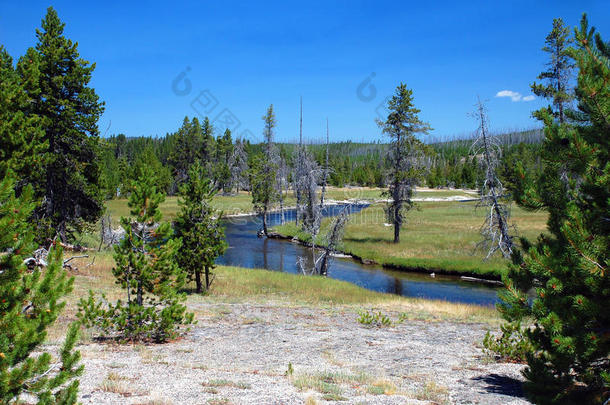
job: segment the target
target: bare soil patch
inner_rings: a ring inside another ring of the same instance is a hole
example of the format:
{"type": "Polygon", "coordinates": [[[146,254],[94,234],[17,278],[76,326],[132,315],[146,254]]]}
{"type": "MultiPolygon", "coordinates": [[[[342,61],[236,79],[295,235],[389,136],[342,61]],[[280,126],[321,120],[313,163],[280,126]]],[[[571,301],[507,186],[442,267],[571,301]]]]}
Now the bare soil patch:
{"type": "MultiPolygon", "coordinates": [[[[367,327],[357,321],[358,315],[353,307],[326,307],[322,308],[271,303],[241,303],[237,304],[196,302],[189,305],[197,314],[198,323],[182,340],[162,345],[120,345],[94,342],[80,345],[86,372],[81,379],[80,400],[85,404],[290,404],[310,403],[379,404],[428,404],[432,403],[527,404],[521,393],[521,365],[491,363],[481,354],[480,343],[489,325],[443,321],[432,322],[408,320],[389,327],[367,327]]],[[[399,314],[385,311],[388,316],[396,320],[399,314]]]]}

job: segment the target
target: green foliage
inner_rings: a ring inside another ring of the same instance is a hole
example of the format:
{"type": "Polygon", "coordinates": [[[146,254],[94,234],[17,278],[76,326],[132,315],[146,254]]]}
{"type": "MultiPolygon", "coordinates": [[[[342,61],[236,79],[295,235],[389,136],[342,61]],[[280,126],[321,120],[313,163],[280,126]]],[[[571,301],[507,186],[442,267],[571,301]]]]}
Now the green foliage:
{"type": "MultiPolygon", "coordinates": [[[[538,79],[547,83],[534,83],[530,86],[534,94],[551,100],[555,107],[554,116],[558,118],[560,122],[564,122],[565,118],[565,110],[568,103],[573,99],[573,95],[568,91],[568,84],[571,78],[571,72],[574,68],[574,64],[570,56],[570,52],[569,48],[573,41],[569,34],[569,30],[560,17],[553,20],[553,28],[546,38],[546,45],[541,49],[550,55],[550,61],[547,63],[548,69],[539,75],[538,79]]],[[[534,113],[534,117],[543,118],[538,113],[534,113]]]]}
{"type": "Polygon", "coordinates": [[[188,117],[185,117],[181,126],[175,135],[173,150],[171,150],[168,163],[173,167],[175,179],[178,186],[187,179],[188,171],[191,166],[202,158],[204,139],[201,125],[196,117],[189,122],[188,117]]]}
{"type": "Polygon", "coordinates": [[[265,235],[268,233],[267,226],[267,214],[272,207],[279,199],[279,190],[276,190],[276,179],[278,167],[277,158],[277,151],[273,142],[274,130],[276,123],[275,115],[271,104],[266,113],[262,118],[264,122],[264,135],[265,139],[264,154],[254,157],[251,167],[250,179],[253,207],[263,217],[263,228],[265,235]]]}
{"type": "Polygon", "coordinates": [[[419,110],[413,106],[413,92],[402,83],[397,88],[395,94],[388,102],[388,115],[385,121],[377,121],[383,133],[391,137],[390,153],[388,155],[388,163],[390,167],[389,180],[389,186],[386,196],[392,199],[388,206],[387,213],[389,222],[394,223],[394,243],[399,243],[400,228],[403,223],[405,214],[414,206],[412,198],[415,187],[424,174],[421,164],[423,156],[423,147],[421,142],[414,136],[419,133],[427,133],[430,129],[430,125],[418,119],[419,110]]]}
{"type": "Polygon", "coordinates": [[[229,165],[234,148],[230,130],[226,129],[223,135],[218,137],[216,141],[216,147],[214,159],[216,163],[214,166],[213,176],[217,189],[222,190],[226,193],[231,192],[233,185],[232,186],[231,171],[229,165]]]}
{"type": "Polygon", "coordinates": [[[549,211],[548,233],[540,236],[536,242],[522,241],[524,253],[517,252],[513,258],[513,264],[505,280],[507,287],[500,310],[507,321],[532,319],[533,326],[524,332],[533,349],[526,354],[528,366],[525,372],[527,393],[534,402],[544,404],[603,403],[602,395],[609,389],[607,377],[610,366],[610,312],[606,309],[610,298],[610,278],[607,267],[610,224],[608,217],[610,198],[610,125],[610,53],[606,43],[589,27],[584,16],[580,28],[575,31],[575,42],[579,48],[570,50],[570,56],[576,61],[579,71],[576,93],[579,111],[566,111],[567,122],[560,122],[548,107],[537,112],[545,125],[542,157],[544,164],[541,174],[533,176],[521,171],[515,189],[516,200],[522,206],[531,209],[545,209],[549,211]],[[530,306],[525,292],[535,290],[535,297],[530,306]]]}
{"type": "Polygon", "coordinates": [[[129,201],[132,218],[122,217],[120,223],[127,234],[115,248],[113,275],[120,286],[126,290],[127,300],[110,304],[102,297],[103,301],[97,302],[92,291],[87,300],[81,299],[79,306],[79,317],[85,326],[98,328],[105,334],[124,340],[150,340],[162,342],[180,335],[182,325],[191,324],[194,314],[186,312],[185,295],[177,291],[184,286],[185,278],[176,263],[176,254],[181,245],[180,239],[172,239],[172,229],[170,223],[160,223],[162,216],[158,206],[165,198],[163,193],[157,191],[155,174],[150,167],[142,166],[138,181],[133,187],[129,201]]]}
{"type": "Polygon", "coordinates": [[[532,350],[532,348],[524,333],[521,323],[517,322],[507,322],[501,326],[501,334],[496,337],[488,331],[483,339],[484,352],[495,359],[506,361],[519,362],[525,362],[526,358],[526,354],[532,350]]]}
{"type": "Polygon", "coordinates": [[[4,178],[9,170],[16,175],[19,183],[24,183],[38,175],[42,162],[39,156],[45,146],[42,140],[41,119],[36,115],[26,113],[29,101],[26,89],[30,84],[25,80],[34,80],[39,76],[37,55],[30,52],[31,59],[22,59],[19,64],[19,70],[24,73],[20,75],[13,65],[12,59],[3,46],[0,45],[0,178],[4,178]]]}
{"type": "Polygon", "coordinates": [[[93,88],[88,86],[95,66],[81,58],[76,44],[63,35],[65,24],[61,22],[55,10],[50,6],[42,23],[42,29],[36,31],[38,42],[34,50],[30,50],[20,63],[23,82],[27,82],[26,91],[29,98],[29,107],[24,110],[28,115],[37,115],[40,119],[44,145],[44,175],[31,180],[37,195],[44,202],[36,212],[41,236],[53,237],[57,232],[63,241],[69,240],[72,231],[80,232],[88,222],[95,222],[101,216],[103,209],[98,152],[98,131],[97,122],[104,108],[93,88]],[[38,64],[38,70],[25,67],[31,61],[38,64]]]}
{"type": "Polygon", "coordinates": [[[402,313],[399,316],[398,320],[394,321],[388,316],[384,314],[380,311],[376,312],[364,311],[359,311],[357,321],[361,324],[368,326],[383,327],[389,327],[394,326],[403,322],[406,318],[406,314],[402,313]]]}
{"type": "Polygon", "coordinates": [[[210,179],[206,176],[204,168],[196,162],[189,170],[187,182],[183,184],[180,190],[181,198],[178,203],[180,207],[180,212],[177,217],[174,225],[176,236],[182,240],[182,244],[178,251],[177,260],[180,267],[186,274],[189,280],[196,282],[197,293],[203,292],[201,274],[203,269],[205,273],[205,286],[208,290],[211,282],[210,272],[215,266],[215,259],[224,253],[227,246],[220,220],[221,215],[211,207],[211,201],[216,193],[210,179]]]}
{"type": "Polygon", "coordinates": [[[77,366],[81,355],[73,349],[78,338],[78,324],[72,324],[69,328],[57,362],[47,353],[41,350],[47,335],[46,330],[54,323],[65,304],[61,299],[71,291],[73,281],[63,269],[62,249],[54,246],[47,257],[48,265],[45,269],[35,268],[30,270],[23,263],[24,258],[33,251],[33,232],[27,220],[34,209],[31,186],[25,187],[19,199],[14,196],[14,180],[10,174],[0,182],[0,252],[9,252],[0,256],[0,403],[18,402],[21,395],[26,393],[37,397],[39,404],[75,404],[77,399],[78,381],[74,378],[82,373],[82,366],[77,366]]]}

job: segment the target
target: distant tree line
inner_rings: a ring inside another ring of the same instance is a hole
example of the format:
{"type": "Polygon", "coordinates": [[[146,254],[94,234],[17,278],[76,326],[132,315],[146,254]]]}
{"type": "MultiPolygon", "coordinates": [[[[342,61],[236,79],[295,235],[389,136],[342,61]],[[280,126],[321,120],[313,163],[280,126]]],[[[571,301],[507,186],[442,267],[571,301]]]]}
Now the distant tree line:
{"type": "MultiPolygon", "coordinates": [[[[234,193],[241,190],[252,190],[247,170],[255,163],[255,157],[263,151],[264,143],[252,143],[247,139],[233,138],[230,129],[218,132],[205,117],[202,124],[197,118],[186,117],[177,131],[161,137],[128,137],[123,134],[113,135],[101,140],[100,156],[102,169],[101,178],[106,199],[125,196],[130,182],[135,180],[138,167],[144,164],[152,166],[157,174],[160,188],[170,195],[176,194],[190,164],[200,160],[208,170],[217,190],[222,193],[234,193]]],[[[328,185],[337,187],[352,186],[385,187],[389,181],[389,163],[385,158],[390,151],[388,143],[360,143],[346,142],[329,143],[329,158],[328,185]]],[[[472,156],[469,150],[472,139],[425,143],[426,169],[416,185],[434,188],[463,188],[476,189],[480,187],[485,174],[481,156],[472,156]]],[[[511,182],[517,159],[533,170],[541,169],[540,146],[543,138],[541,130],[529,130],[491,135],[496,138],[501,149],[499,173],[505,181],[511,182]]],[[[289,143],[275,143],[279,157],[289,169],[294,169],[297,145],[289,143]]],[[[319,166],[324,166],[326,158],[326,146],[322,144],[309,144],[307,149],[319,166]]],[[[286,182],[294,185],[293,170],[287,170],[286,182]]]]}

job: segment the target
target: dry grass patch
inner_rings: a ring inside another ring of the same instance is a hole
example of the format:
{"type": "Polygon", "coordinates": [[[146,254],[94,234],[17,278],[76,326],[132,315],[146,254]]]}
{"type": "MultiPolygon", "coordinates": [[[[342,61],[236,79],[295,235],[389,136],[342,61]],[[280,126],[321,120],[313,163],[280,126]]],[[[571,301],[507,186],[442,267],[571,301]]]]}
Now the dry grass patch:
{"type": "Polygon", "coordinates": [[[114,372],[110,372],[106,377],[101,383],[98,388],[100,391],[118,394],[126,397],[140,395],[145,395],[147,394],[139,391],[134,391],[128,382],[129,382],[129,378],[118,374],[114,372]]]}
{"type": "Polygon", "coordinates": [[[293,375],[290,379],[293,385],[298,389],[302,391],[309,390],[314,390],[324,395],[323,398],[330,401],[337,401],[346,400],[343,396],[344,388],[340,385],[349,385],[354,388],[358,388],[363,385],[371,381],[371,377],[364,373],[350,374],[352,373],[326,371],[318,373],[305,373],[293,375]]]}
{"type": "Polygon", "coordinates": [[[207,402],[208,405],[231,405],[232,403],[229,399],[225,398],[211,398],[213,399],[209,399],[207,402]]]}
{"type": "Polygon", "coordinates": [[[449,404],[449,393],[447,387],[438,384],[433,381],[427,381],[424,385],[416,394],[416,398],[420,400],[425,400],[434,402],[438,404],[449,404]]]}
{"type": "Polygon", "coordinates": [[[367,388],[367,392],[374,395],[393,395],[397,393],[397,388],[391,381],[387,380],[377,380],[371,384],[367,388]]]}
{"type": "Polygon", "coordinates": [[[236,382],[231,380],[223,379],[213,379],[215,380],[210,380],[206,382],[202,382],[203,387],[213,387],[211,388],[225,387],[243,389],[250,389],[251,385],[247,383],[243,382],[236,382]]]}

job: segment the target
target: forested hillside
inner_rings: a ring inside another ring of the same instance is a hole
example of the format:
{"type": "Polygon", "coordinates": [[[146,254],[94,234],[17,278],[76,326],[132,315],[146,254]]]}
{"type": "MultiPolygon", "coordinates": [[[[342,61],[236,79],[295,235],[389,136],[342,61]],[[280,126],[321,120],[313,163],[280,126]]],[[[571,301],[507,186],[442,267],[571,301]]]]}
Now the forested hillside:
{"type": "MultiPolygon", "coordinates": [[[[102,141],[103,177],[107,198],[121,196],[121,191],[134,177],[138,167],[144,164],[152,165],[159,177],[159,186],[174,195],[187,166],[202,157],[206,157],[208,170],[218,187],[227,193],[250,189],[248,176],[237,168],[248,169],[254,156],[262,150],[261,144],[253,144],[248,140],[234,139],[230,131],[213,127],[206,117],[202,125],[197,118],[186,118],[176,132],[160,137],[128,137],[122,134],[110,136],[102,141]]],[[[478,188],[483,175],[483,168],[480,161],[481,157],[473,155],[471,148],[472,138],[427,143],[425,150],[427,159],[424,180],[420,185],[435,188],[478,188]]],[[[371,143],[339,142],[329,144],[330,185],[339,187],[348,186],[386,186],[387,163],[385,159],[388,149],[388,143],[371,143]]],[[[514,163],[518,160],[532,169],[538,170],[541,164],[539,158],[542,135],[541,129],[500,133],[495,136],[502,148],[501,177],[510,184],[513,175],[514,163]]],[[[289,168],[293,168],[296,144],[286,143],[277,143],[280,156],[289,168]]],[[[325,162],[326,144],[311,144],[307,146],[320,166],[325,162]]],[[[292,182],[292,174],[290,170],[287,181],[292,182]]]]}

